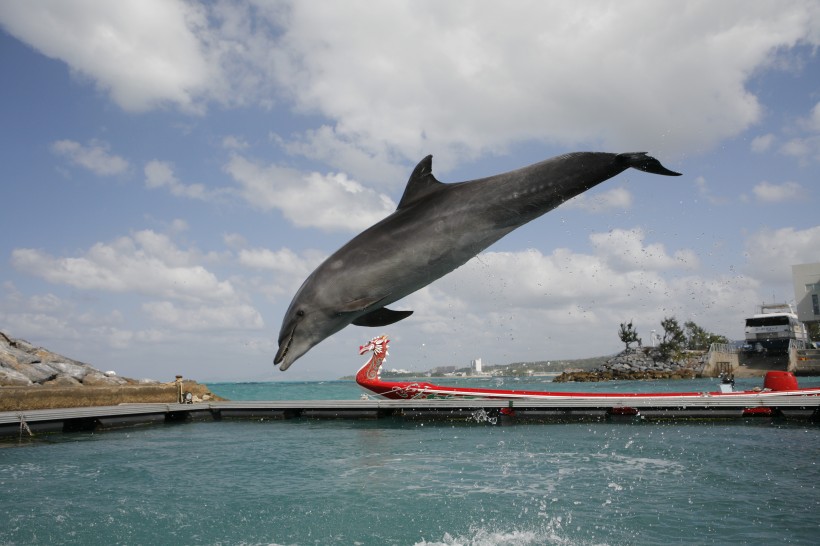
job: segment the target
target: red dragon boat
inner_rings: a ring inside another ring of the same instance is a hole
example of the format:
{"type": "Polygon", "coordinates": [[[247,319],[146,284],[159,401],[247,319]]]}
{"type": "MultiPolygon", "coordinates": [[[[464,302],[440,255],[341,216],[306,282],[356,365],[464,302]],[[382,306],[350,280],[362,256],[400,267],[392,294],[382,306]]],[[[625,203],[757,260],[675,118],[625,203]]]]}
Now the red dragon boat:
{"type": "Polygon", "coordinates": [[[727,384],[722,386],[721,391],[709,392],[614,393],[586,392],[555,392],[456,387],[435,385],[427,382],[383,381],[380,376],[381,368],[388,355],[389,339],[384,334],[359,347],[360,354],[373,353],[370,359],[361,367],[356,376],[357,383],[364,388],[387,399],[398,400],[457,399],[543,400],[578,403],[585,401],[597,406],[611,402],[614,409],[631,410],[628,406],[663,405],[677,405],[707,399],[725,405],[749,406],[744,410],[744,415],[768,414],[769,406],[785,403],[804,403],[809,406],[820,406],[820,387],[799,388],[796,377],[791,372],[779,371],[769,371],[765,377],[763,387],[751,390],[735,391],[727,384]]]}

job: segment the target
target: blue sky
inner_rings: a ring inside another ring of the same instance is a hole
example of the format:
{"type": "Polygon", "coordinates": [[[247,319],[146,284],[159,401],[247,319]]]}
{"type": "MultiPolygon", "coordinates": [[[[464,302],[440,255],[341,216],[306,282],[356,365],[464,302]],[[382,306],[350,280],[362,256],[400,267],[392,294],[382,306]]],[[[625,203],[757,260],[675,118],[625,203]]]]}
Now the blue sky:
{"type": "Polygon", "coordinates": [[[389,366],[420,370],[482,358],[486,364],[596,356],[619,351],[618,324],[632,319],[645,343],[666,315],[739,339],[744,319],[762,302],[794,300],[790,265],[820,261],[820,227],[817,172],[820,161],[820,7],[817,2],[482,2],[186,2],[170,0],[65,1],[4,1],[0,7],[0,156],[3,166],[0,254],[0,330],[121,375],[167,379],[178,373],[201,380],[327,379],[353,373],[361,363],[357,345],[384,331],[350,326],[313,349],[284,374],[271,366],[283,313],[302,280],[337,247],[394,209],[413,166],[431,152],[436,177],[451,183],[496,174],[570,151],[647,151],[684,176],[672,179],[628,171],[507,236],[470,263],[392,307],[415,310],[414,316],[384,329],[393,340],[389,366]]]}

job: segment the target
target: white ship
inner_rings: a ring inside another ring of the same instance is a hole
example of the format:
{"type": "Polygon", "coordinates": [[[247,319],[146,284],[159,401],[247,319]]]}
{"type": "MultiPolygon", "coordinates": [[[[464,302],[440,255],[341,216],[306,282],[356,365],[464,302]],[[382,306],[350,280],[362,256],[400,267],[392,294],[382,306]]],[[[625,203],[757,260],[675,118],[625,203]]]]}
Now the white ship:
{"type": "Polygon", "coordinates": [[[798,320],[797,314],[791,304],[783,303],[761,305],[760,313],[746,319],[745,324],[745,332],[746,348],[757,352],[778,353],[783,353],[787,351],[791,340],[809,342],[807,327],[798,320]]]}

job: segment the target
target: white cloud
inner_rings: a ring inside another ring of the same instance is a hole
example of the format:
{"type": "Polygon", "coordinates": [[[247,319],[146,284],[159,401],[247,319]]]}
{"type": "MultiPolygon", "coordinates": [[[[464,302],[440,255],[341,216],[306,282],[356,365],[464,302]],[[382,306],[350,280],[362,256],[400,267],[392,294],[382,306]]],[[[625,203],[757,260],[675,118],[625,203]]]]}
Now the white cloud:
{"type": "Polygon", "coordinates": [[[129,167],[129,162],[117,155],[109,153],[109,145],[103,142],[93,140],[86,146],[71,140],[61,140],[53,143],[51,148],[54,153],[65,157],[72,163],[82,167],[100,176],[108,176],[121,174],[127,171],[129,167]]]}
{"type": "Polygon", "coordinates": [[[197,4],[175,0],[122,0],[116,3],[43,1],[5,2],[0,18],[8,32],[92,80],[124,109],[142,111],[170,104],[188,111],[200,111],[210,99],[228,104],[265,103],[286,99],[297,112],[324,116],[320,126],[295,136],[290,149],[374,181],[377,170],[364,164],[385,165],[417,160],[432,151],[462,160],[487,152],[502,152],[513,143],[533,139],[567,144],[590,143],[617,149],[646,149],[663,154],[697,152],[738,134],[760,120],[761,105],[746,83],[756,71],[773,67],[773,55],[787,55],[796,44],[820,45],[820,6],[815,2],[752,2],[690,3],[673,15],[664,3],[594,1],[572,4],[536,2],[504,4],[481,2],[455,6],[440,2],[342,2],[265,4],[252,2],[197,4]]]}
{"type": "MultiPolygon", "coordinates": [[[[181,248],[165,235],[147,229],[108,243],[98,243],[77,257],[56,257],[35,249],[14,249],[10,260],[15,269],[51,283],[85,291],[82,301],[49,293],[26,297],[11,283],[4,283],[5,296],[0,302],[0,324],[14,324],[16,334],[55,341],[50,350],[65,346],[71,351],[63,354],[93,362],[88,354],[110,358],[111,352],[140,346],[141,361],[150,360],[151,349],[144,346],[170,343],[175,346],[196,343],[199,348],[210,343],[239,344],[237,337],[265,328],[264,320],[243,289],[247,283],[240,275],[223,281],[202,265],[218,259],[214,254],[181,248]],[[102,303],[92,306],[87,305],[88,297],[102,303]],[[194,337],[208,331],[208,338],[194,337]],[[94,293],[118,294],[117,298],[94,293]]],[[[198,357],[186,356],[181,360],[206,358],[195,350],[198,357]]],[[[165,347],[166,355],[179,351],[165,347]]],[[[142,362],[148,369],[154,365],[142,362]]]]}
{"type": "Polygon", "coordinates": [[[700,265],[698,257],[690,250],[680,250],[671,255],[667,253],[662,243],[644,244],[645,235],[642,229],[637,228],[632,230],[616,229],[606,233],[597,233],[590,235],[590,239],[598,255],[604,258],[612,269],[626,271],[636,270],[647,271],[660,271],[672,269],[696,269],[700,265]]]}
{"type": "Polygon", "coordinates": [[[100,89],[110,94],[112,100],[125,110],[144,111],[171,103],[185,110],[194,111],[200,107],[198,98],[221,85],[219,72],[209,65],[199,38],[207,33],[207,18],[204,10],[193,4],[177,0],[122,0],[114,3],[89,1],[67,2],[56,0],[33,2],[21,1],[4,2],[0,20],[7,31],[49,57],[64,61],[73,71],[94,81],[100,89]]]}
{"type": "Polygon", "coordinates": [[[484,151],[501,151],[514,140],[543,139],[569,144],[590,141],[617,148],[692,151],[711,147],[721,140],[740,132],[759,120],[762,108],[745,84],[756,69],[766,66],[776,49],[792,46],[800,39],[816,40],[817,5],[793,2],[788,9],[765,3],[690,4],[671,18],[667,5],[639,2],[626,3],[586,2],[582,5],[553,3],[473,4],[455,7],[440,3],[382,3],[355,10],[349,3],[331,2],[319,9],[303,3],[293,4],[278,54],[279,81],[289,86],[298,106],[336,121],[329,136],[366,150],[393,150],[409,158],[420,157],[428,149],[447,149],[468,157],[484,151]],[[369,32],[349,33],[352,18],[369,32]],[[403,20],[401,29],[383,22],[403,20]]]}
{"type": "Polygon", "coordinates": [[[64,308],[65,302],[55,295],[50,293],[31,297],[29,303],[31,310],[39,312],[51,312],[58,311],[64,308]]]}
{"type": "Polygon", "coordinates": [[[331,173],[324,175],[317,173],[305,173],[276,165],[262,166],[235,154],[225,168],[240,186],[240,193],[252,206],[264,210],[279,210],[295,225],[301,227],[316,227],[326,230],[341,229],[351,231],[357,231],[374,223],[393,211],[396,205],[390,198],[365,187],[341,173],[331,173]]]}
{"type": "Polygon", "coordinates": [[[184,184],[174,174],[172,163],[156,160],[147,162],[144,168],[145,180],[146,187],[150,189],[163,188],[167,188],[174,196],[203,200],[213,199],[219,193],[224,193],[225,190],[217,191],[211,191],[207,189],[201,184],[184,184]]]}
{"type": "Polygon", "coordinates": [[[239,252],[239,263],[248,268],[275,271],[304,278],[319,264],[324,257],[312,255],[309,251],[306,256],[300,256],[290,249],[284,247],[278,251],[260,248],[244,249],[239,252]]]}
{"type": "Polygon", "coordinates": [[[189,224],[185,220],[181,219],[175,219],[170,222],[169,228],[169,232],[173,234],[178,234],[183,233],[189,230],[190,228],[189,224]]]}
{"type": "Polygon", "coordinates": [[[243,235],[236,233],[223,234],[223,240],[226,245],[230,248],[235,249],[241,249],[247,245],[247,239],[243,235]]]}
{"type": "Polygon", "coordinates": [[[780,184],[774,184],[767,181],[764,181],[754,186],[752,191],[757,199],[762,202],[772,203],[800,200],[805,193],[801,185],[795,182],[787,182],[780,184]]]}
{"type": "Polygon", "coordinates": [[[801,164],[806,165],[813,161],[820,161],[820,102],[812,108],[806,117],[798,120],[794,127],[789,128],[789,138],[781,145],[779,150],[782,154],[796,158],[801,164]]]}
{"type": "Polygon", "coordinates": [[[537,251],[483,253],[454,272],[394,305],[398,309],[413,309],[415,314],[402,323],[402,337],[407,340],[403,346],[396,345],[396,356],[403,350],[414,355],[425,354],[419,340],[434,350],[436,363],[482,357],[489,363],[521,360],[566,358],[615,353],[622,347],[617,338],[618,323],[633,319],[647,343],[650,329],[660,330],[660,321],[667,316],[676,316],[680,321],[691,320],[708,329],[735,338],[742,335],[742,320],[751,302],[759,301],[758,282],[749,277],[731,276],[704,277],[698,274],[691,251],[682,249],[669,253],[658,245],[646,243],[640,230],[592,235],[594,253],[585,254],[559,248],[547,256],[537,251]],[[626,251],[626,259],[617,255],[626,251]]]}
{"type": "Polygon", "coordinates": [[[231,150],[238,150],[245,149],[249,147],[249,145],[246,140],[241,137],[236,136],[232,135],[229,135],[223,138],[222,143],[223,148],[231,150]]]}
{"type": "Polygon", "coordinates": [[[781,146],[780,153],[797,158],[803,164],[807,163],[811,160],[820,160],[820,135],[810,135],[812,136],[797,137],[790,139],[781,146]]]}
{"type": "Polygon", "coordinates": [[[719,205],[727,203],[728,199],[714,195],[707,181],[703,176],[700,176],[695,179],[695,183],[699,195],[709,203],[715,205],[719,205]]]}
{"type": "Polygon", "coordinates": [[[806,119],[801,122],[806,131],[811,132],[816,134],[820,134],[820,102],[818,102],[812,109],[810,113],[806,119]]]}
{"type": "Polygon", "coordinates": [[[750,273],[753,277],[766,281],[786,283],[791,284],[791,266],[796,264],[820,262],[820,225],[801,230],[791,227],[776,229],[766,228],[752,234],[745,243],[745,252],[748,260],[750,273]]]}
{"type": "Polygon", "coordinates": [[[40,250],[27,248],[15,249],[12,253],[12,264],[17,270],[42,278],[51,283],[70,286],[81,289],[120,293],[135,293],[192,302],[236,301],[238,295],[230,281],[221,281],[212,273],[196,262],[204,259],[198,252],[180,250],[168,237],[146,229],[128,237],[122,237],[110,243],[97,243],[81,256],[61,258],[52,256],[40,250]]]}
{"type": "MultiPolygon", "coordinates": [[[[70,298],[62,298],[51,293],[25,296],[10,282],[4,282],[0,294],[0,325],[3,332],[104,369],[115,369],[123,375],[140,378],[171,379],[177,372],[200,380],[206,369],[202,363],[209,362],[211,374],[219,374],[226,362],[262,360],[260,367],[268,369],[272,350],[269,339],[251,339],[247,336],[258,336],[264,324],[260,315],[250,304],[234,301],[210,301],[201,303],[184,301],[149,301],[137,306],[142,312],[121,312],[116,309],[101,310],[99,306],[89,307],[85,302],[70,298]],[[263,344],[265,351],[251,347],[263,344]],[[141,324],[147,319],[150,324],[141,324]]],[[[230,374],[236,374],[240,377],[247,373],[243,367],[231,368],[230,374]]]]}
{"type": "Polygon", "coordinates": [[[284,248],[274,251],[264,248],[241,248],[238,253],[238,264],[252,271],[254,275],[250,282],[254,288],[265,295],[268,300],[272,302],[287,303],[307,276],[326,258],[326,254],[313,250],[307,250],[298,254],[289,248],[284,248]]]}
{"type": "Polygon", "coordinates": [[[177,330],[190,331],[219,330],[232,329],[238,330],[259,329],[264,328],[264,323],[258,311],[251,305],[240,303],[230,305],[214,306],[210,305],[184,306],[168,301],[155,301],[142,304],[142,308],[154,323],[177,330]]]}
{"type": "Polygon", "coordinates": [[[608,210],[627,210],[631,208],[632,204],[632,195],[626,188],[618,187],[610,190],[588,194],[581,194],[567,201],[563,206],[565,208],[574,208],[593,213],[597,213],[604,212],[608,210]]]}
{"type": "Polygon", "coordinates": [[[468,309],[473,313],[481,314],[499,309],[539,309],[553,309],[562,314],[570,309],[584,308],[594,315],[600,310],[650,300],[652,304],[668,297],[673,290],[670,282],[662,276],[672,270],[689,271],[696,268],[697,261],[689,250],[678,250],[670,256],[660,244],[646,244],[641,230],[618,230],[608,233],[597,233],[590,236],[595,254],[581,254],[560,247],[547,256],[533,249],[520,252],[486,252],[436,283],[434,288],[463,303],[458,309],[468,309]]]}
{"type": "MultiPolygon", "coordinates": [[[[391,153],[388,145],[383,141],[363,142],[340,133],[340,129],[325,125],[315,129],[308,130],[287,140],[275,134],[271,135],[272,140],[290,154],[301,155],[333,166],[345,172],[355,173],[364,180],[378,184],[382,187],[397,187],[406,180],[410,172],[404,165],[396,165],[405,158],[391,153]]],[[[437,170],[445,171],[457,162],[457,158],[448,154],[443,154],[436,162],[437,170]]],[[[428,151],[411,160],[418,160],[427,155],[428,151]]]]}
{"type": "Polygon", "coordinates": [[[757,153],[761,153],[769,150],[771,147],[775,139],[774,135],[770,133],[763,135],[759,136],[753,139],[750,147],[753,152],[757,153]]]}
{"type": "MultiPolygon", "coordinates": [[[[23,337],[34,343],[36,339],[54,339],[61,343],[68,341],[73,345],[98,344],[110,347],[120,347],[120,336],[114,339],[106,333],[111,332],[124,332],[117,327],[124,322],[123,314],[115,309],[102,314],[94,310],[83,309],[75,301],[63,298],[51,293],[23,297],[12,284],[5,284],[6,294],[0,301],[0,324],[13,325],[13,330],[2,330],[13,337],[23,337]],[[104,330],[106,335],[98,336],[104,330]]],[[[79,358],[80,353],[64,353],[70,357],[79,358]]],[[[52,344],[47,347],[58,352],[59,347],[52,344]]]]}

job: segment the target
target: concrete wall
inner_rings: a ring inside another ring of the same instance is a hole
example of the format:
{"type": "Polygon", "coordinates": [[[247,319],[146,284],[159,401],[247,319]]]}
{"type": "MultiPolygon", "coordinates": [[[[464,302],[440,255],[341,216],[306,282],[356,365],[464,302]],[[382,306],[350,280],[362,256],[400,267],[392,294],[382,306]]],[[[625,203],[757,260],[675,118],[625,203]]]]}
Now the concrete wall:
{"type": "Polygon", "coordinates": [[[736,352],[732,353],[728,352],[710,351],[708,354],[708,359],[703,368],[701,375],[703,377],[718,377],[721,372],[721,367],[722,363],[727,363],[730,372],[734,373],[739,366],[738,354],[736,352]]]}

